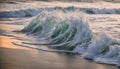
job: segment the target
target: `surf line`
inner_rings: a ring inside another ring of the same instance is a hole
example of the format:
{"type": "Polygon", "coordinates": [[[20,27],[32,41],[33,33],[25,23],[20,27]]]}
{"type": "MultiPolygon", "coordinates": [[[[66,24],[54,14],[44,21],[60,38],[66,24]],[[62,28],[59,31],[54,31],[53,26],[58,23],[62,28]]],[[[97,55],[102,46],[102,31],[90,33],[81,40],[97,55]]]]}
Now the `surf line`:
{"type": "Polygon", "coordinates": [[[67,53],[78,54],[72,51],[62,50],[56,50],[44,49],[38,47],[34,45],[30,45],[24,44],[20,42],[10,42],[13,44],[19,46],[30,48],[39,50],[49,52],[56,52],[63,53],[67,53]]]}

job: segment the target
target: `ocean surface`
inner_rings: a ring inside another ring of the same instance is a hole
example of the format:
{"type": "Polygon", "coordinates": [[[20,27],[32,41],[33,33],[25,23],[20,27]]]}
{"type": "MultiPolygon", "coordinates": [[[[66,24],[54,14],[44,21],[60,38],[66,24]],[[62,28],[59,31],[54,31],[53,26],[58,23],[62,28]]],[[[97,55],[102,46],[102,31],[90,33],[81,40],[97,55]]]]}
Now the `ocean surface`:
{"type": "MultiPolygon", "coordinates": [[[[90,6],[88,7],[84,5],[83,6],[79,6],[67,3],[67,4],[64,3],[62,7],[61,5],[59,6],[54,5],[48,4],[51,6],[47,6],[36,8],[36,7],[21,9],[13,10],[13,11],[6,9],[2,9],[0,13],[0,23],[5,25],[4,26],[9,25],[13,25],[12,29],[4,30],[4,27],[0,29],[0,35],[12,37],[17,40],[20,40],[18,41],[12,41],[11,43],[15,45],[20,46],[26,47],[49,52],[56,52],[72,54],[76,55],[83,58],[92,60],[92,61],[97,63],[108,64],[118,66],[120,66],[120,11],[119,4],[117,7],[111,5],[115,5],[117,4],[112,4],[106,7],[105,4],[110,4],[106,2],[97,2],[99,3],[98,7],[96,7],[88,3],[89,4],[85,4],[90,6]]],[[[44,4],[42,5],[46,4],[48,3],[42,3],[44,4]]],[[[83,2],[79,4],[84,4],[83,2]]],[[[98,3],[93,3],[96,4],[98,3]]]]}

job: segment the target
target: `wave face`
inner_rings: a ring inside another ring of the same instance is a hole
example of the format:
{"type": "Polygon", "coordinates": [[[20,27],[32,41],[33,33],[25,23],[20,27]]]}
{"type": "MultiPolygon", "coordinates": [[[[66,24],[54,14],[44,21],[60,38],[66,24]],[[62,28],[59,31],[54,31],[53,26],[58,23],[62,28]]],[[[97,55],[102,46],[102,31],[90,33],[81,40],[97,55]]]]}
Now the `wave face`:
{"type": "Polygon", "coordinates": [[[114,39],[110,37],[103,33],[98,35],[94,34],[90,28],[87,22],[87,20],[83,13],[82,13],[78,11],[68,12],[66,12],[55,10],[54,11],[48,12],[48,11],[40,13],[36,18],[31,21],[22,31],[23,32],[28,34],[26,35],[30,35],[35,36],[35,40],[34,42],[28,41],[23,42],[24,45],[29,44],[28,46],[32,44],[33,45],[37,45],[35,46],[42,45],[47,45],[47,46],[58,50],[59,51],[63,51],[63,50],[67,52],[68,51],[79,54],[83,57],[88,59],[92,59],[94,61],[98,63],[102,63],[113,64],[120,66],[120,40],[114,39]]]}

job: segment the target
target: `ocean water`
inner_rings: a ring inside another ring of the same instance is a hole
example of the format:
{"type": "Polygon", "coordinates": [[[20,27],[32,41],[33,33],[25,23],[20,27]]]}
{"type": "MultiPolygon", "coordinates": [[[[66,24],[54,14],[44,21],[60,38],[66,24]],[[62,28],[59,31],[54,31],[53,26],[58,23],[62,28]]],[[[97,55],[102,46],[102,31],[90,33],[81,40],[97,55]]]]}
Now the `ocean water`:
{"type": "MultiPolygon", "coordinates": [[[[22,28],[17,28],[17,30],[9,31],[5,32],[1,32],[2,35],[5,35],[13,37],[16,39],[20,40],[22,42],[15,42],[17,41],[12,42],[13,44],[22,46],[36,49],[51,52],[56,52],[73,53],[77,55],[79,55],[84,58],[93,60],[95,62],[99,63],[110,64],[118,66],[120,66],[120,17],[119,13],[120,13],[119,9],[113,9],[115,8],[109,9],[102,9],[96,8],[98,9],[93,8],[89,9],[82,9],[75,7],[68,7],[64,8],[58,7],[54,7],[56,8],[43,8],[39,10],[38,9],[33,11],[33,9],[21,11],[18,11],[21,13],[11,12],[13,13],[9,12],[7,13],[12,15],[7,15],[5,17],[9,16],[9,18],[14,17],[23,17],[30,16],[30,18],[24,18],[17,23],[14,23],[14,20],[12,24],[17,24],[22,26],[22,28]],[[21,33],[18,35],[16,34],[21,33]],[[45,45],[45,49],[44,47],[45,45]]],[[[2,14],[0,17],[4,18],[2,14]]]]}

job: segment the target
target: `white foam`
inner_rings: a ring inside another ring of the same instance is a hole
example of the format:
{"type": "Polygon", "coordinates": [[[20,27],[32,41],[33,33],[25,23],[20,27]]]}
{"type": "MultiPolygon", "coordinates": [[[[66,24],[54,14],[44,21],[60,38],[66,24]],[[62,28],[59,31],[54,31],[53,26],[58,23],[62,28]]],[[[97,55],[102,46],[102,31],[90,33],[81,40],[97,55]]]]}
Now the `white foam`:
{"type": "MultiPolygon", "coordinates": [[[[109,36],[104,33],[99,33],[99,35],[94,34],[91,30],[86,20],[87,20],[85,16],[84,16],[85,14],[78,11],[68,12],[67,13],[62,11],[55,10],[53,11],[47,11],[42,13],[36,18],[26,27],[22,30],[29,35],[33,34],[33,36],[37,36],[36,40],[35,41],[37,42],[31,42],[29,41],[21,43],[28,46],[26,47],[29,47],[30,43],[32,45],[46,44],[51,47],[61,49],[65,51],[72,51],[74,53],[82,54],[80,55],[85,58],[91,59],[96,62],[101,63],[114,64],[119,66],[120,64],[120,40],[114,39],[113,38],[109,36]],[[50,37],[54,34],[58,35],[55,37],[50,37]],[[41,29],[39,30],[38,27],[42,27],[42,31],[41,29]],[[38,29],[36,32],[32,32],[37,29],[38,29]],[[62,33],[60,32],[63,32],[63,28],[64,29],[66,30],[62,33]],[[66,26],[68,26],[67,30],[66,28],[66,26]],[[57,32],[54,31],[58,30],[57,31],[57,32]],[[34,26],[32,25],[35,24],[34,26]],[[27,45],[28,43],[29,45],[27,45]]],[[[38,47],[35,47],[31,46],[31,47],[36,48],[38,47]]]]}

